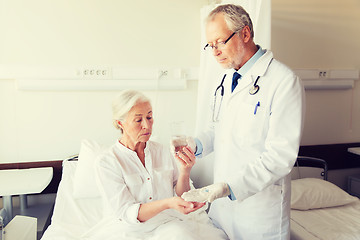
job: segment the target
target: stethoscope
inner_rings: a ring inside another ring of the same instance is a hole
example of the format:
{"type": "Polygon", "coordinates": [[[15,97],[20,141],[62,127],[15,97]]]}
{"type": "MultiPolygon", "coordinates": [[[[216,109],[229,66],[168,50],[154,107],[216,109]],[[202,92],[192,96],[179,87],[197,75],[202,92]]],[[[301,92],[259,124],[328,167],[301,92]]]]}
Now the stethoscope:
{"type": "MultiPolygon", "coordinates": [[[[214,100],[213,113],[212,118],[213,122],[218,122],[219,120],[219,115],[223,98],[224,94],[224,86],[223,84],[226,77],[226,74],[225,74],[222,79],[221,83],[220,84],[216,89],[214,95],[214,100]],[[217,93],[220,89],[220,96],[221,94],[220,102],[216,116],[215,118],[216,106],[217,93]]],[[[255,95],[260,90],[260,86],[257,84],[260,77],[258,75],[253,85],[249,90],[249,94],[251,95],[255,95]]]]}

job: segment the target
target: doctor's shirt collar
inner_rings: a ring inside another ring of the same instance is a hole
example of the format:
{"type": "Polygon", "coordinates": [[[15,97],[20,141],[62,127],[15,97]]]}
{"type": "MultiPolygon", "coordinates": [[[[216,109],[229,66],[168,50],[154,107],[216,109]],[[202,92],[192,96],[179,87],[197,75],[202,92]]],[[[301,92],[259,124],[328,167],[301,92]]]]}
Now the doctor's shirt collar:
{"type": "Polygon", "coordinates": [[[266,51],[262,49],[261,46],[257,45],[258,49],[258,51],[242,66],[237,72],[242,76],[244,76],[250,69],[255,63],[265,52],[266,51]]]}

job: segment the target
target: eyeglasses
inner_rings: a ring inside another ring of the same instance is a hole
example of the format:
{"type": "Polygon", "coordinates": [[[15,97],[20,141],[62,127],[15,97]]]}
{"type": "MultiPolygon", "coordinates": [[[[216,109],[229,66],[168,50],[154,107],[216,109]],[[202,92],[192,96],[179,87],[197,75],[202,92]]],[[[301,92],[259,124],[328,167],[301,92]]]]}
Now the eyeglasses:
{"type": "Polygon", "coordinates": [[[212,45],[209,44],[209,43],[205,45],[204,50],[214,50],[214,49],[218,50],[218,49],[220,50],[224,48],[226,43],[238,32],[236,31],[232,33],[226,40],[221,42],[217,42],[216,44],[212,45]]]}

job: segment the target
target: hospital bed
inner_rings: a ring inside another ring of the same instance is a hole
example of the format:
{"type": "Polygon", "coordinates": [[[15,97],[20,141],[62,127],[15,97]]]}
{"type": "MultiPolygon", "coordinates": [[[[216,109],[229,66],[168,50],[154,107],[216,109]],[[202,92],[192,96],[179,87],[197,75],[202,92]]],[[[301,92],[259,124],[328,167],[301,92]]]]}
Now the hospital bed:
{"type": "MultiPolygon", "coordinates": [[[[104,214],[102,200],[96,184],[94,164],[99,146],[95,147],[82,147],[78,156],[74,156],[63,161],[62,166],[62,177],[58,189],[53,212],[51,219],[51,223],[42,236],[41,240],[74,240],[94,238],[99,239],[109,239],[103,235],[109,236],[111,235],[118,236],[119,232],[117,225],[107,221],[108,219],[104,214]]],[[[197,219],[202,221],[202,226],[212,223],[207,222],[208,218],[204,208],[189,214],[186,216],[196,221],[197,219]]],[[[96,146],[92,142],[91,146],[96,146]]]]}
{"type": "Polygon", "coordinates": [[[360,239],[360,199],[350,195],[335,185],[327,181],[327,166],[325,161],[321,159],[309,157],[298,157],[297,161],[292,173],[293,178],[292,183],[291,210],[291,240],[336,240],[350,240],[360,239]]]}

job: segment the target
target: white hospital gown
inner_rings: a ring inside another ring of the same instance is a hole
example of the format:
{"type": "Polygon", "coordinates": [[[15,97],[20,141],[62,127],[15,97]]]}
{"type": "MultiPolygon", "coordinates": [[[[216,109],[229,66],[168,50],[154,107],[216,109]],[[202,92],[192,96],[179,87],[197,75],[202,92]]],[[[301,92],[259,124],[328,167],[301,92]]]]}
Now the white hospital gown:
{"type": "Polygon", "coordinates": [[[158,143],[150,141],[148,141],[145,150],[145,168],[135,152],[125,147],[118,142],[99,157],[95,167],[97,180],[103,200],[106,217],[99,222],[95,228],[84,236],[84,239],[146,239],[150,240],[161,239],[185,239],[189,240],[194,239],[227,239],[223,231],[214,226],[203,209],[197,211],[187,215],[182,214],[172,209],[166,210],[147,221],[142,223],[137,220],[138,212],[140,204],[171,197],[175,195],[174,189],[178,176],[177,166],[174,160],[170,155],[168,150],[158,143]]]}

